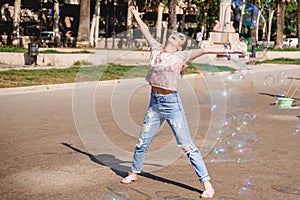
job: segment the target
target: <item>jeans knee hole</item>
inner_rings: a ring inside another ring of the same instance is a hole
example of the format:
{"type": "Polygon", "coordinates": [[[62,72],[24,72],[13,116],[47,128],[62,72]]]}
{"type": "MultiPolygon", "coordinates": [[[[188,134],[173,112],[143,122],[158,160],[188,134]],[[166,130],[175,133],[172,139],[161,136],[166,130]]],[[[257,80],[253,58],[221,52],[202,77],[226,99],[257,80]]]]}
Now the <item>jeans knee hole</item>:
{"type": "Polygon", "coordinates": [[[193,148],[192,150],[191,146],[187,146],[183,147],[184,152],[187,154],[193,152],[193,148]]]}

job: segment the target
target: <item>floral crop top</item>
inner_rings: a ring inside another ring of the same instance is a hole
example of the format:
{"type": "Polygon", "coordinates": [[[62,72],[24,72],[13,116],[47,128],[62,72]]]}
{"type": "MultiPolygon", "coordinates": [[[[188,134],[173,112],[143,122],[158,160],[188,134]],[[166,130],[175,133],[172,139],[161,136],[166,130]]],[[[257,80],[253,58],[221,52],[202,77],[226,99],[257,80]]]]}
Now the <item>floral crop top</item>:
{"type": "Polygon", "coordinates": [[[188,62],[190,57],[190,51],[179,51],[172,53],[163,52],[163,45],[158,42],[154,39],[149,41],[149,45],[151,50],[149,68],[146,79],[152,87],[153,86],[170,90],[177,91],[178,87],[178,82],[181,72],[188,66],[188,62]]]}

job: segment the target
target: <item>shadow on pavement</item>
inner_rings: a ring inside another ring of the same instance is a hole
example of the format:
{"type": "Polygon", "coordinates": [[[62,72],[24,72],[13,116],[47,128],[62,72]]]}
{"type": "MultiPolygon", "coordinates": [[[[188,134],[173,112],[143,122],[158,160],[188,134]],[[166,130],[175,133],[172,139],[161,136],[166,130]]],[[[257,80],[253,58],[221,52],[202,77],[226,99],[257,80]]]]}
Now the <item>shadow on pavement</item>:
{"type": "MultiPolygon", "coordinates": [[[[116,158],[112,155],[105,154],[95,155],[85,152],[67,143],[60,143],[63,145],[71,149],[76,152],[83,154],[89,157],[91,161],[92,161],[98,164],[109,167],[113,171],[118,175],[122,177],[126,177],[131,169],[130,167],[120,165],[123,163],[129,163],[126,161],[122,161],[116,158]],[[113,164],[115,167],[111,167],[110,163],[114,163],[113,164]],[[101,161],[105,161],[106,162],[101,162],[101,161]]],[[[181,183],[161,177],[145,172],[143,172],[139,175],[156,181],[157,181],[169,184],[183,188],[192,191],[200,193],[204,192],[196,188],[192,187],[185,184],[181,183]]]]}

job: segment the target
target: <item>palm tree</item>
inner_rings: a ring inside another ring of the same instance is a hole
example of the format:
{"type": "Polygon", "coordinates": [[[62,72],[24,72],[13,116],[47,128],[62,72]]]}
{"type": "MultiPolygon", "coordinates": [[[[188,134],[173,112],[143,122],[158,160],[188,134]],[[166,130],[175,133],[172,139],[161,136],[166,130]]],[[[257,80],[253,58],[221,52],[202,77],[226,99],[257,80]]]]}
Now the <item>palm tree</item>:
{"type": "Polygon", "coordinates": [[[14,5],[14,11],[13,28],[13,45],[19,47],[20,45],[20,12],[21,0],[15,0],[14,5]]]}
{"type": "Polygon", "coordinates": [[[169,18],[168,20],[169,24],[168,22],[169,27],[167,27],[171,30],[176,30],[177,28],[177,21],[176,10],[177,0],[169,0],[169,18]]]}
{"type": "Polygon", "coordinates": [[[80,47],[89,46],[90,26],[90,0],[81,0],[80,7],[80,12],[79,23],[77,39],[76,46],[80,47]]]}
{"type": "Polygon", "coordinates": [[[286,6],[286,0],[277,0],[277,19],[276,26],[277,30],[276,35],[276,46],[274,47],[281,48],[282,48],[283,44],[283,40],[284,22],[284,17],[286,6]]]}

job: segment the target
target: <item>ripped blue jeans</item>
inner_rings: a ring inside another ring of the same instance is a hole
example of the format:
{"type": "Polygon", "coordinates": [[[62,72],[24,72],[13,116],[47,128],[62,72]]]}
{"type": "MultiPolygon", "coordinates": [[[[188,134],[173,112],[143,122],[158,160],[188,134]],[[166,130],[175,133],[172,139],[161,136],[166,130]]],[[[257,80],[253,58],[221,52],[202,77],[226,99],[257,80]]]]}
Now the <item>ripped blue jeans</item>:
{"type": "Polygon", "coordinates": [[[184,150],[192,165],[198,177],[200,182],[210,180],[207,169],[201,154],[197,147],[195,145],[191,138],[184,110],[182,104],[182,102],[177,92],[172,93],[167,95],[159,95],[151,91],[150,103],[144,119],[143,129],[140,134],[138,142],[135,149],[133,160],[132,168],[132,172],[137,173],[141,172],[143,162],[148,149],[154,137],[158,131],[165,119],[170,126],[173,132],[177,142],[177,145],[184,150]]]}

